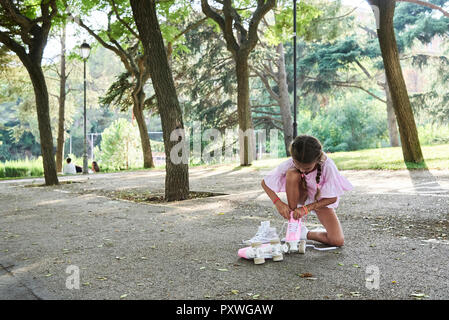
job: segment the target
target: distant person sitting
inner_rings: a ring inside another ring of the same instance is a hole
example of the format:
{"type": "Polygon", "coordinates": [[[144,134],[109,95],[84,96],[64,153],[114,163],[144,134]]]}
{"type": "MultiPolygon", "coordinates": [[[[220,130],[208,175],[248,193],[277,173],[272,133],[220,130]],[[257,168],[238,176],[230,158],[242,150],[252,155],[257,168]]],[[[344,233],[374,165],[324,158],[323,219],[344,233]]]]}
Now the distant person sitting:
{"type": "Polygon", "coordinates": [[[95,161],[93,161],[92,164],[92,170],[94,173],[99,172],[100,172],[100,169],[97,162],[95,161]]]}
{"type": "Polygon", "coordinates": [[[64,165],[63,170],[63,174],[76,174],[77,172],[75,165],[71,162],[71,158],[67,158],[66,161],[67,163],[64,165]]]}

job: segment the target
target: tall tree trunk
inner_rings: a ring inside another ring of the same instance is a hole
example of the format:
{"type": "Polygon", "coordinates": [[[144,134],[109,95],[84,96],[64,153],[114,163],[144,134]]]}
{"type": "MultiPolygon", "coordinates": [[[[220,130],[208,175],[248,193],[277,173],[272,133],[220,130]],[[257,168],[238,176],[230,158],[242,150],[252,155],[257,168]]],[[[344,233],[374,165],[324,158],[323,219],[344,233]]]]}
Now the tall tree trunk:
{"type": "Polygon", "coordinates": [[[143,112],[145,95],[142,89],[137,93],[133,95],[133,112],[137,122],[140,134],[142,150],[143,154],[144,168],[154,168],[154,164],[152,156],[152,152],[151,147],[147,126],[143,112]]]}
{"type": "Polygon", "coordinates": [[[379,18],[379,28],[377,30],[384,66],[398,124],[404,159],[405,162],[422,163],[424,160],[421,149],[414,117],[402,72],[395,35],[393,21],[396,1],[384,0],[368,0],[368,2],[378,10],[379,18]]]}
{"type": "Polygon", "coordinates": [[[279,90],[280,110],[282,119],[284,136],[284,141],[286,153],[287,156],[290,156],[289,147],[293,139],[293,123],[291,111],[290,100],[288,92],[287,76],[286,74],[284,52],[284,48],[282,43],[279,43],[276,50],[278,55],[278,80],[279,90]]]}
{"type": "Polygon", "coordinates": [[[29,74],[33,85],[35,95],[37,114],[38,124],[40,136],[41,151],[43,160],[43,166],[46,185],[55,185],[59,184],[57,175],[56,166],[54,155],[54,149],[49,110],[49,103],[48,92],[43,72],[39,61],[31,61],[31,63],[26,65],[29,74]]]}
{"type": "MultiPolygon", "coordinates": [[[[48,35],[54,18],[57,14],[57,10],[56,0],[40,1],[40,11],[41,15],[32,19],[28,17],[30,15],[23,15],[22,9],[18,9],[13,1],[2,1],[0,3],[0,8],[2,12],[2,18],[0,36],[0,42],[17,54],[28,72],[34,89],[41,148],[45,181],[46,185],[53,185],[58,184],[58,180],[57,176],[49,111],[49,103],[48,92],[45,79],[41,65],[44,49],[47,43],[48,35]],[[24,43],[24,47],[14,39],[14,35],[21,37],[24,43]],[[9,13],[4,14],[6,9],[9,13]]],[[[34,13],[38,14],[38,9],[33,8],[28,13],[32,14],[34,13]]]]}
{"type": "Polygon", "coordinates": [[[67,81],[66,72],[66,58],[65,54],[66,50],[66,26],[64,25],[61,33],[60,42],[61,46],[60,77],[60,83],[59,106],[58,133],[57,139],[56,158],[56,166],[57,172],[62,172],[62,168],[64,144],[64,136],[65,114],[66,88],[66,79],[67,81]]]}
{"type": "Polygon", "coordinates": [[[145,52],[149,58],[147,62],[152,79],[153,85],[158,103],[158,107],[161,118],[166,159],[165,200],[172,201],[186,199],[189,193],[188,164],[183,161],[179,163],[174,158],[172,161],[170,153],[173,147],[179,143],[185,144],[185,140],[181,141],[171,141],[170,137],[172,132],[177,129],[184,130],[182,115],[171,71],[169,67],[163,40],[156,14],[156,6],[154,0],[130,0],[134,18],[145,52]]]}
{"type": "Polygon", "coordinates": [[[390,145],[393,147],[398,147],[399,145],[399,136],[397,126],[397,122],[394,110],[393,103],[391,96],[390,90],[389,89],[388,82],[386,82],[384,87],[385,89],[386,96],[387,116],[389,135],[390,141],[390,145]]]}
{"type": "Polygon", "coordinates": [[[259,40],[257,33],[258,26],[263,17],[276,6],[276,0],[261,0],[257,1],[257,9],[253,12],[246,31],[242,23],[242,18],[233,6],[233,1],[229,0],[217,1],[223,5],[222,10],[224,17],[209,6],[208,0],[201,0],[201,5],[203,13],[217,23],[222,31],[228,50],[232,53],[236,63],[236,68],[238,87],[237,109],[239,117],[239,130],[240,160],[242,166],[250,165],[254,157],[255,149],[255,139],[254,130],[246,131],[252,127],[252,121],[251,112],[249,104],[249,82],[248,57],[250,53],[254,48],[259,40]]]}
{"type": "Polygon", "coordinates": [[[248,56],[245,52],[239,51],[235,57],[236,61],[237,89],[238,93],[237,102],[237,107],[239,124],[240,162],[242,166],[246,166],[251,165],[254,155],[254,137],[252,123],[251,110],[249,102],[249,75],[248,56]]]}

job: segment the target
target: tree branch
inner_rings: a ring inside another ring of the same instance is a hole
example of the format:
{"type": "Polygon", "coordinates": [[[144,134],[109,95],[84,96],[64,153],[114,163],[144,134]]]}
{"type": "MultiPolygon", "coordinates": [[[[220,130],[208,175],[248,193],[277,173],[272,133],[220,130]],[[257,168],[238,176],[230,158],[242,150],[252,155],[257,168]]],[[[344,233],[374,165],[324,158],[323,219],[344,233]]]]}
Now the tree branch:
{"type": "Polygon", "coordinates": [[[429,2],[417,0],[397,0],[397,2],[405,2],[412,3],[430,8],[436,10],[440,11],[443,15],[449,18],[449,12],[443,9],[443,8],[429,2]]]}
{"type": "Polygon", "coordinates": [[[347,13],[341,16],[336,17],[324,18],[318,19],[315,21],[319,22],[322,22],[332,20],[340,19],[345,17],[351,14],[357,9],[359,8],[357,7],[355,7],[347,13]]]}
{"type": "Polygon", "coordinates": [[[356,88],[361,90],[365,92],[376,99],[384,103],[386,103],[386,100],[384,100],[363,87],[353,84],[343,82],[335,81],[331,82],[331,83],[337,86],[344,87],[356,88]]]}
{"type": "Polygon", "coordinates": [[[131,28],[129,24],[124,21],[120,16],[119,14],[114,0],[110,0],[112,7],[117,19],[118,19],[120,23],[125,26],[125,27],[135,38],[140,40],[140,36],[131,28]]]}
{"type": "Polygon", "coordinates": [[[104,41],[104,40],[91,29],[86,25],[83,22],[80,18],[75,20],[78,24],[80,26],[84,29],[92,36],[104,47],[112,51],[119,56],[121,60],[124,64],[126,69],[130,72],[134,71],[128,58],[126,54],[125,54],[116,47],[113,46],[104,41]]]}
{"type": "Polygon", "coordinates": [[[269,83],[267,78],[260,72],[256,69],[253,68],[253,71],[258,75],[271,97],[279,103],[280,103],[280,98],[272,89],[269,83]]]}
{"type": "Polygon", "coordinates": [[[266,120],[275,121],[282,123],[282,120],[278,119],[268,116],[256,116],[252,118],[257,119],[262,119],[266,120]]]}
{"type": "Polygon", "coordinates": [[[28,31],[32,27],[33,21],[31,20],[27,17],[21,14],[19,10],[15,7],[11,0],[0,0],[0,3],[7,13],[11,18],[14,21],[18,24],[24,29],[28,31]]]}
{"type": "Polygon", "coordinates": [[[126,60],[129,64],[132,69],[133,70],[127,70],[134,73],[138,73],[138,69],[134,62],[134,60],[128,52],[124,50],[122,46],[120,44],[111,34],[111,25],[110,21],[112,13],[111,11],[108,15],[108,25],[106,33],[108,37],[110,42],[114,44],[117,49],[126,57],[126,60]]]}
{"type": "Polygon", "coordinates": [[[275,124],[274,121],[278,121],[281,122],[278,120],[267,116],[263,116],[261,117],[253,117],[253,118],[255,121],[255,125],[257,125],[264,122],[268,122],[269,123],[279,130],[282,131],[283,131],[283,128],[275,124]]]}
{"type": "Polygon", "coordinates": [[[271,107],[280,106],[277,104],[269,104],[265,105],[255,105],[250,107],[255,109],[259,108],[267,108],[271,107]]]}
{"type": "MultiPolygon", "coordinates": [[[[201,0],[201,4],[202,10],[205,15],[213,20],[218,24],[222,31],[224,35],[227,45],[228,49],[232,52],[236,53],[240,49],[233,35],[232,28],[232,17],[230,23],[229,22],[230,15],[227,16],[227,22],[225,19],[209,6],[208,0],[201,0]],[[230,33],[228,32],[230,28],[230,33]]],[[[226,12],[225,17],[226,19],[226,12]]]]}
{"type": "Polygon", "coordinates": [[[194,23],[189,26],[177,35],[174,37],[174,41],[178,39],[183,35],[192,30],[198,27],[206,21],[209,18],[205,17],[194,23]]]}
{"type": "Polygon", "coordinates": [[[358,25],[359,27],[360,28],[365,31],[374,38],[376,38],[378,36],[376,32],[373,30],[369,28],[362,25],[358,25]]]}
{"type": "Polygon", "coordinates": [[[0,31],[0,42],[4,44],[7,48],[17,54],[17,55],[24,64],[26,66],[30,64],[30,61],[28,56],[24,48],[14,40],[11,38],[9,36],[6,32],[0,31]]]}
{"type": "Polygon", "coordinates": [[[258,0],[257,8],[254,13],[249,24],[248,39],[248,45],[247,50],[248,48],[250,52],[254,48],[257,43],[258,39],[257,31],[260,22],[267,12],[271,10],[276,4],[276,0],[258,0]]]}
{"type": "Polygon", "coordinates": [[[356,59],[355,58],[355,62],[359,67],[365,74],[369,79],[372,79],[372,76],[371,75],[365,67],[356,59]]]}
{"type": "Polygon", "coordinates": [[[271,115],[276,115],[280,116],[282,114],[280,113],[270,112],[257,110],[253,110],[253,112],[258,113],[266,114],[271,115]]]}

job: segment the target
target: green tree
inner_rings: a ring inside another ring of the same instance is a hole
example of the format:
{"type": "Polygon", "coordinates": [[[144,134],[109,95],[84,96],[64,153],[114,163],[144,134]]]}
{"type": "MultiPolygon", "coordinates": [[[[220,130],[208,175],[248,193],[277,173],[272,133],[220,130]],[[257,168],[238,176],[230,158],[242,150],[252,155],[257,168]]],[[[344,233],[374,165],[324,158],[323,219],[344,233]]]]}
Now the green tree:
{"type": "Polygon", "coordinates": [[[57,135],[56,156],[56,162],[57,172],[62,172],[63,154],[64,145],[65,125],[66,103],[66,97],[70,90],[67,86],[67,79],[69,74],[66,70],[66,24],[63,24],[60,33],[59,38],[61,47],[60,58],[60,69],[57,73],[59,82],[59,94],[55,96],[58,101],[59,108],[58,117],[58,131],[57,135]]]}
{"type": "Polygon", "coordinates": [[[377,31],[379,43],[381,49],[384,67],[399,129],[403,154],[405,162],[422,163],[424,160],[419,140],[417,129],[403,75],[400,63],[398,48],[395,33],[393,20],[395,12],[396,1],[378,0],[367,0],[369,4],[373,7],[378,21],[378,27],[377,31]]]}
{"type": "MultiPolygon", "coordinates": [[[[186,122],[191,123],[195,121],[201,122],[202,128],[216,128],[220,130],[238,125],[236,105],[232,98],[236,92],[236,84],[235,69],[232,64],[232,57],[226,48],[226,44],[216,31],[214,25],[207,23],[200,26],[196,29],[189,32],[185,35],[185,42],[186,50],[182,51],[173,61],[172,66],[175,76],[175,81],[179,94],[186,122]]],[[[199,13],[193,16],[192,20],[198,20],[199,13]]]]}
{"type": "MultiPolygon", "coordinates": [[[[128,0],[102,0],[92,1],[70,0],[71,5],[84,5],[83,9],[86,14],[102,12],[108,16],[108,26],[102,30],[96,31],[97,28],[89,26],[79,17],[74,20],[100,43],[99,44],[115,53],[120,59],[124,66],[126,71],[117,77],[116,81],[110,86],[108,92],[99,100],[102,104],[119,106],[122,111],[126,111],[132,105],[133,114],[139,126],[145,168],[154,167],[151,151],[151,146],[144,111],[149,109],[152,114],[156,111],[156,96],[153,94],[148,97],[144,87],[151,76],[147,63],[148,58],[142,47],[140,35],[135,31],[136,27],[133,19],[128,0]]],[[[182,50],[182,44],[175,45],[187,31],[201,23],[206,19],[197,21],[183,30],[179,30],[179,25],[190,12],[187,2],[174,4],[174,1],[164,1],[159,7],[158,14],[168,22],[160,29],[167,43],[166,49],[169,60],[175,50],[182,50]]]]}
{"type": "Polygon", "coordinates": [[[248,60],[250,54],[255,47],[259,39],[258,34],[258,28],[261,21],[268,12],[276,6],[276,0],[266,0],[257,1],[257,6],[253,11],[249,10],[241,10],[240,7],[250,6],[252,2],[247,0],[241,1],[234,5],[232,0],[219,1],[201,0],[202,11],[208,17],[217,23],[221,30],[227,45],[227,49],[232,53],[235,62],[237,82],[237,103],[239,127],[240,153],[240,159],[241,165],[250,165],[252,161],[252,152],[254,144],[252,135],[243,135],[253,128],[249,95],[250,91],[249,84],[249,67],[248,60]],[[221,6],[220,10],[211,7],[210,2],[217,6],[221,6]]]}
{"type": "Polygon", "coordinates": [[[396,39],[393,20],[395,16],[396,6],[396,1],[367,0],[372,7],[378,20],[378,27],[377,32],[390,93],[392,102],[398,123],[404,157],[404,161],[418,163],[424,161],[421,150],[414,118],[409,97],[405,85],[400,64],[400,50],[403,45],[410,45],[415,38],[424,43],[430,41],[434,35],[442,32],[447,34],[448,14],[442,7],[446,4],[446,0],[434,0],[429,2],[410,0],[405,0],[401,2],[410,2],[416,4],[413,9],[409,3],[407,6],[399,6],[398,11],[410,9],[414,14],[403,15],[397,24],[398,28],[403,30],[403,37],[396,41],[396,39]],[[436,21],[428,13],[431,9],[436,9],[443,13],[444,17],[436,21]],[[409,28],[413,19],[415,19],[416,28],[409,28]],[[417,5],[423,6],[420,9],[417,5]],[[423,10],[428,12],[423,14],[423,10]]]}
{"type": "Polygon", "coordinates": [[[182,133],[184,130],[183,118],[175,86],[171,69],[169,65],[168,59],[156,11],[156,0],[151,0],[147,1],[141,0],[130,0],[134,18],[147,60],[148,65],[152,80],[153,87],[155,92],[158,104],[158,110],[161,117],[164,141],[164,148],[166,155],[166,164],[165,197],[166,201],[172,201],[186,199],[189,193],[188,165],[187,161],[183,161],[186,157],[185,150],[185,140],[182,133]],[[184,146],[182,157],[184,159],[180,163],[172,157],[172,149],[177,145],[184,146]],[[176,136],[173,142],[173,134],[176,136]]]}
{"type": "MultiPolygon", "coordinates": [[[[259,58],[252,58],[253,64],[251,68],[257,75],[260,79],[266,92],[269,94],[269,100],[266,104],[262,102],[252,106],[255,123],[255,127],[259,124],[267,124],[283,131],[285,152],[289,156],[289,147],[293,139],[293,128],[292,113],[288,86],[286,65],[284,43],[290,40],[290,36],[293,31],[292,17],[292,1],[278,1],[277,6],[274,10],[274,20],[271,24],[264,20],[263,28],[260,32],[262,41],[254,56],[259,58]]],[[[315,7],[301,1],[297,10],[297,36],[302,37],[309,36],[310,31],[307,29],[312,25],[314,20],[321,15],[321,12],[315,7]]],[[[263,94],[258,96],[266,96],[263,94]]]]}
{"type": "Polygon", "coordinates": [[[141,165],[142,161],[141,145],[139,143],[139,131],[137,127],[133,125],[127,120],[122,118],[115,121],[107,128],[104,131],[102,135],[101,148],[100,154],[98,155],[98,159],[101,165],[109,168],[118,169],[127,169],[131,167],[137,167],[141,165]]]}
{"type": "Polygon", "coordinates": [[[57,0],[39,1],[24,1],[20,3],[10,0],[0,0],[0,7],[0,41],[18,56],[28,72],[33,85],[35,95],[37,115],[38,120],[45,180],[46,185],[54,185],[59,183],[57,178],[56,167],[53,148],[53,139],[51,129],[49,111],[49,102],[47,86],[41,64],[43,53],[51,27],[58,13],[57,0]]]}
{"type": "MultiPolygon", "coordinates": [[[[81,7],[86,14],[102,12],[106,14],[108,19],[107,28],[97,31],[92,27],[88,26],[84,20],[79,17],[74,17],[74,21],[96,39],[98,43],[118,56],[126,71],[119,80],[118,87],[114,86],[110,88],[108,93],[109,99],[102,99],[101,103],[109,104],[115,101],[117,97],[121,98],[125,89],[131,91],[130,98],[125,101],[125,105],[130,101],[133,107],[132,110],[138,124],[143,155],[144,160],[143,164],[145,168],[149,168],[154,167],[148,130],[144,114],[146,102],[146,97],[144,89],[145,84],[150,77],[150,74],[146,64],[146,57],[139,53],[141,46],[139,36],[135,31],[135,26],[132,19],[128,0],[119,0],[77,1],[73,0],[67,2],[69,7],[81,7]]],[[[119,98],[119,103],[122,103],[119,98]]]]}
{"type": "MultiPolygon", "coordinates": [[[[433,55],[430,56],[423,53],[414,54],[412,50],[409,54],[406,51],[415,47],[417,42],[427,45],[437,36],[447,37],[447,31],[449,27],[449,20],[446,16],[438,17],[432,14],[432,8],[440,6],[444,6],[449,2],[446,0],[434,0],[427,6],[419,5],[408,3],[401,3],[396,6],[394,17],[394,25],[398,46],[399,58],[404,64],[407,60],[412,61],[412,66],[422,69],[423,65],[427,65],[429,60],[435,61],[433,55]]],[[[378,57],[382,57],[376,32],[366,25],[358,26],[365,31],[369,38],[362,46],[364,54],[373,60],[375,68],[384,74],[385,72],[382,62],[378,63],[378,57]]],[[[399,146],[398,138],[399,140],[396,124],[397,120],[395,114],[389,86],[386,80],[378,80],[377,83],[385,92],[391,146],[399,146]]],[[[421,98],[433,96],[435,95],[429,91],[429,95],[424,94],[418,95],[416,101],[423,103],[421,98]]],[[[401,1],[407,2],[424,3],[421,1],[401,1]]],[[[375,77],[368,74],[368,78],[375,77]]],[[[412,95],[411,99],[413,103],[412,95]]],[[[444,61],[439,62],[444,63],[444,61]]]]}

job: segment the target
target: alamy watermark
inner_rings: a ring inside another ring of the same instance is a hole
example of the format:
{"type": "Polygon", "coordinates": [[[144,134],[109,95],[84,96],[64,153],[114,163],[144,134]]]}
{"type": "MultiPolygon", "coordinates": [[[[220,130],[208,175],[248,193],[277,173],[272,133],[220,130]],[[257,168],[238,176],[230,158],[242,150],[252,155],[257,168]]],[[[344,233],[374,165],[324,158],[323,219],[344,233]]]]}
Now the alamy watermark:
{"type": "Polygon", "coordinates": [[[375,17],[376,23],[376,29],[379,29],[380,27],[380,11],[378,6],[374,5],[370,5],[370,6],[373,11],[375,17]]]}
{"type": "Polygon", "coordinates": [[[277,158],[283,154],[284,150],[280,151],[280,146],[285,144],[279,143],[281,139],[279,130],[275,129],[269,130],[268,135],[266,130],[260,130],[248,129],[244,131],[240,129],[225,129],[224,132],[214,128],[210,128],[202,131],[200,122],[194,122],[191,129],[177,129],[172,131],[170,135],[170,141],[175,143],[169,152],[170,160],[173,164],[188,164],[189,161],[196,162],[213,163],[230,162],[235,161],[236,157],[243,158],[245,149],[248,150],[248,155],[249,160],[260,159],[277,158]]]}
{"type": "Polygon", "coordinates": [[[76,289],[79,290],[80,288],[80,271],[79,267],[74,265],[71,265],[66,268],[66,273],[70,275],[66,278],[66,288],[70,290],[76,289]]]}
{"type": "Polygon", "coordinates": [[[365,276],[366,274],[365,281],[365,285],[367,289],[372,290],[378,290],[380,287],[380,271],[378,266],[374,265],[370,265],[366,267],[365,276]]]}

